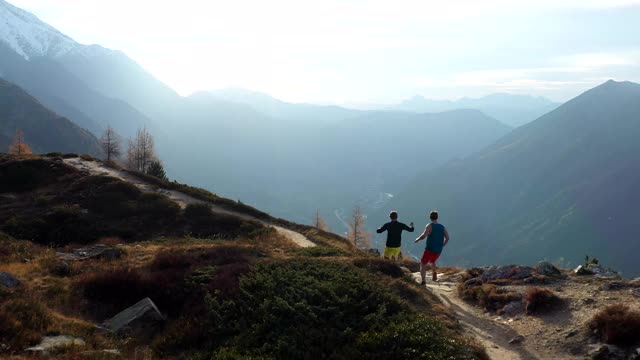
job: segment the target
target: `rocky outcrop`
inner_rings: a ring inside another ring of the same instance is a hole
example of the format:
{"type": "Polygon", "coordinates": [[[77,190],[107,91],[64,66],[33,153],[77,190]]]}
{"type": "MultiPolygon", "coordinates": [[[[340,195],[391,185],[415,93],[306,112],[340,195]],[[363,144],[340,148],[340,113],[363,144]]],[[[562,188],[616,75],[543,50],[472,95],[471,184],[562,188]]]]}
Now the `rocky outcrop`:
{"type": "Polygon", "coordinates": [[[546,261],[541,261],[543,262],[539,262],[535,269],[538,274],[551,277],[557,277],[562,276],[562,274],[560,270],[552,264],[551,263],[546,261]]]}
{"type": "Polygon", "coordinates": [[[70,253],[66,253],[58,252],[57,255],[59,259],[66,261],[76,261],[90,259],[97,259],[114,260],[119,259],[122,255],[122,251],[116,248],[103,244],[98,244],[88,247],[75,249],[70,253]]]}
{"type": "Polygon", "coordinates": [[[156,306],[150,298],[146,298],[117,314],[112,318],[104,322],[99,328],[103,329],[116,334],[130,336],[138,338],[143,337],[147,337],[153,334],[161,327],[162,323],[165,319],[156,306]]]}

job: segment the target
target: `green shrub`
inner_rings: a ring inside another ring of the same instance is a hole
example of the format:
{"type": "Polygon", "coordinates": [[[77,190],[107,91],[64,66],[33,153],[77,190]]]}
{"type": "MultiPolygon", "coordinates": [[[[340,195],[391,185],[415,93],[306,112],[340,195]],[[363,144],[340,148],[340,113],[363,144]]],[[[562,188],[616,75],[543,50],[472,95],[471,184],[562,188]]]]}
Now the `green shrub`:
{"type": "Polygon", "coordinates": [[[404,276],[404,271],[394,262],[389,260],[378,258],[361,258],[353,261],[354,265],[360,268],[363,268],[375,273],[380,273],[396,278],[400,278],[404,276]]]}
{"type": "Polygon", "coordinates": [[[50,157],[61,157],[64,155],[60,152],[50,152],[48,153],[47,153],[43,156],[50,157]]]}
{"type": "Polygon", "coordinates": [[[356,355],[353,345],[358,333],[364,332],[374,326],[385,324],[394,316],[406,309],[399,299],[383,288],[370,276],[349,264],[335,262],[299,259],[301,260],[277,261],[259,265],[256,269],[240,280],[241,297],[234,302],[211,299],[209,315],[210,319],[209,332],[212,339],[230,339],[228,345],[244,355],[262,355],[278,358],[304,358],[307,353],[319,358],[356,355]]]}
{"type": "Polygon", "coordinates": [[[360,358],[385,360],[390,359],[426,359],[431,360],[444,359],[476,359],[477,357],[467,345],[458,337],[442,326],[440,322],[433,318],[419,314],[400,317],[383,326],[369,330],[358,337],[356,345],[361,355],[360,358]]]}

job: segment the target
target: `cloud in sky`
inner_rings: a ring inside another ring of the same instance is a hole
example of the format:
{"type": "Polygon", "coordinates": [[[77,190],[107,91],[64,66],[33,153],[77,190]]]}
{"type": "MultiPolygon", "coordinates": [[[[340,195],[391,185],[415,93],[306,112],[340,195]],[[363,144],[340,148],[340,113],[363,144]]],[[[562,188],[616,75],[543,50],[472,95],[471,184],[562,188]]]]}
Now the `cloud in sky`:
{"type": "Polygon", "coordinates": [[[180,1],[120,0],[8,0],[14,4],[33,12],[42,19],[82,43],[95,43],[123,51],[160,79],[183,94],[205,89],[238,86],[267,92],[289,101],[330,102],[391,102],[417,94],[437,98],[479,96],[498,91],[530,93],[565,100],[607,78],[640,81],[639,63],[640,35],[635,24],[640,23],[640,0],[548,0],[530,1],[494,0],[452,0],[444,2],[417,0],[384,1],[380,0],[335,0],[313,1],[289,0],[180,1]]]}

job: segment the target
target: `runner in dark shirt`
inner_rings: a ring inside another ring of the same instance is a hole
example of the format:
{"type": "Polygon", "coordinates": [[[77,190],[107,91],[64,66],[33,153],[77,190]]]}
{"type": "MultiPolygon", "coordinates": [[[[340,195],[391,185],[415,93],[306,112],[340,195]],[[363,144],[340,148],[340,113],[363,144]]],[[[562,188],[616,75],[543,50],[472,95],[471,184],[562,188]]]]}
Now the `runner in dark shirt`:
{"type": "Polygon", "coordinates": [[[387,239],[384,251],[384,258],[397,260],[401,253],[401,234],[403,230],[410,232],[414,231],[413,221],[408,227],[406,224],[398,222],[397,219],[398,215],[396,211],[392,211],[390,214],[391,221],[383,225],[381,228],[377,229],[377,233],[382,233],[387,230],[387,239]]]}

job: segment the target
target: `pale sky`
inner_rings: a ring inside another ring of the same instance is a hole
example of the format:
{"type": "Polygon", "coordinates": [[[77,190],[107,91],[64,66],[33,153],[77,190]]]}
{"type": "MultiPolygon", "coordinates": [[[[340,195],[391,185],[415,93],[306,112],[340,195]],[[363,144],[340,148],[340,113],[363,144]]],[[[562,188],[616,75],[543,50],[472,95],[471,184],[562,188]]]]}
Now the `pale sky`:
{"type": "Polygon", "coordinates": [[[438,99],[481,96],[497,92],[507,92],[544,96],[557,101],[564,101],[608,79],[640,81],[640,0],[545,0],[529,1],[503,0],[323,0],[315,1],[293,0],[179,0],[7,0],[27,10],[81,43],[96,44],[123,51],[158,78],[185,96],[196,91],[234,86],[265,92],[287,101],[325,103],[391,103],[417,95],[438,99]]]}

